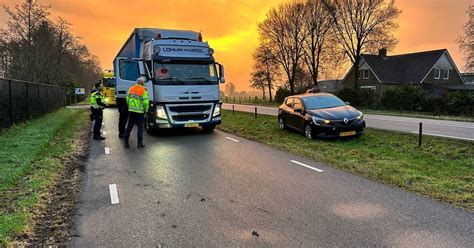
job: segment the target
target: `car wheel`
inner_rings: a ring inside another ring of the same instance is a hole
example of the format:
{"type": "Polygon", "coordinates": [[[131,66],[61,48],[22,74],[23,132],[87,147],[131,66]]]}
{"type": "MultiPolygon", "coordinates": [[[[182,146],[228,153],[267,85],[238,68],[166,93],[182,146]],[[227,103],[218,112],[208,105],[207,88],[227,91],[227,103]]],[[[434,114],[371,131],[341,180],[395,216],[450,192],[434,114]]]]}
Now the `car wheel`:
{"type": "Polygon", "coordinates": [[[307,123],[305,126],[304,131],[305,137],[308,139],[313,139],[313,128],[310,123],[307,123]]]}
{"type": "Polygon", "coordinates": [[[278,122],[279,120],[279,128],[282,130],[286,129],[286,125],[282,117],[279,117],[278,122]]]}

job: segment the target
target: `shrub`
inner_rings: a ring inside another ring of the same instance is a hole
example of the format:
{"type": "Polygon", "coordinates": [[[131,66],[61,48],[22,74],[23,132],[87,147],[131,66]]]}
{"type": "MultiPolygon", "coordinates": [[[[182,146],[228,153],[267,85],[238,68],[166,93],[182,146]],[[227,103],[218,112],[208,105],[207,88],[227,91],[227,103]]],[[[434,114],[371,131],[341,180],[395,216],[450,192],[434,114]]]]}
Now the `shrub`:
{"type": "Polygon", "coordinates": [[[422,110],[422,107],[424,99],[424,93],[421,87],[407,86],[399,86],[385,91],[381,99],[381,104],[384,108],[392,110],[399,110],[418,111],[422,110]]]}
{"type": "Polygon", "coordinates": [[[275,101],[278,103],[283,103],[284,99],[289,96],[291,95],[290,91],[287,89],[280,87],[279,87],[276,92],[275,95],[275,101]]]}
{"type": "Polygon", "coordinates": [[[344,90],[338,92],[337,95],[341,99],[346,102],[350,102],[352,106],[361,107],[368,107],[366,108],[373,107],[371,108],[376,107],[377,104],[375,96],[375,92],[371,90],[361,89],[342,89],[344,90]]]}
{"type": "Polygon", "coordinates": [[[449,95],[447,99],[447,110],[448,114],[459,115],[474,116],[474,92],[457,92],[449,95]]]}

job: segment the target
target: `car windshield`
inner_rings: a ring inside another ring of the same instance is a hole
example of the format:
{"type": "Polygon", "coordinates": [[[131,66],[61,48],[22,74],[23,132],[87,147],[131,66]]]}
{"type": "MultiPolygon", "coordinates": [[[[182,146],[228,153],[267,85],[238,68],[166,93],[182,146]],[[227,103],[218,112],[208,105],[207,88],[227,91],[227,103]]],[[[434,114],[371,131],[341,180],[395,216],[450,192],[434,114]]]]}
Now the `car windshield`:
{"type": "Polygon", "coordinates": [[[115,78],[105,78],[104,77],[103,82],[104,87],[115,87],[115,78]]]}
{"type": "Polygon", "coordinates": [[[320,96],[307,97],[303,98],[304,105],[307,107],[305,108],[309,110],[316,109],[321,109],[337,107],[344,106],[345,104],[342,100],[335,96],[329,95],[318,95],[320,96]]]}
{"type": "Polygon", "coordinates": [[[154,77],[157,84],[168,85],[177,85],[181,84],[190,85],[203,85],[218,84],[218,80],[217,75],[216,68],[214,64],[198,64],[164,63],[154,62],[154,77]]]}

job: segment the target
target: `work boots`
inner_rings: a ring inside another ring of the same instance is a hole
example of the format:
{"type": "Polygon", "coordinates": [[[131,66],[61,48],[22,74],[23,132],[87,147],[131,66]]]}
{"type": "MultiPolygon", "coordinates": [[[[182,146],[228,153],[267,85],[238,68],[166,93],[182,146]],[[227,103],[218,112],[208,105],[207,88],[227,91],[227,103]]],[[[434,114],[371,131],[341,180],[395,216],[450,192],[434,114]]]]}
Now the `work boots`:
{"type": "Polygon", "coordinates": [[[125,138],[124,143],[125,148],[129,148],[129,141],[126,139],[125,138]]]}

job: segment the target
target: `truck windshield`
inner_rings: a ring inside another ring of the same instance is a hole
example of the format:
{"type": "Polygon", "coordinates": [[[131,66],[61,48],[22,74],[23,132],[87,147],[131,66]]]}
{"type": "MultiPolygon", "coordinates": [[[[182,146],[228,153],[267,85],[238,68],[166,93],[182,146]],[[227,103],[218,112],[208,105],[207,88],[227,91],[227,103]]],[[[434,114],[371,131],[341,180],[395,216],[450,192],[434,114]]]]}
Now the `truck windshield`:
{"type": "Polygon", "coordinates": [[[154,62],[154,77],[157,84],[164,85],[205,85],[218,84],[218,80],[217,75],[216,68],[214,64],[200,64],[164,63],[154,62]]]}
{"type": "Polygon", "coordinates": [[[103,82],[104,87],[115,87],[115,78],[105,78],[104,77],[103,82]]]}

